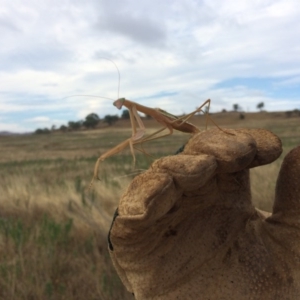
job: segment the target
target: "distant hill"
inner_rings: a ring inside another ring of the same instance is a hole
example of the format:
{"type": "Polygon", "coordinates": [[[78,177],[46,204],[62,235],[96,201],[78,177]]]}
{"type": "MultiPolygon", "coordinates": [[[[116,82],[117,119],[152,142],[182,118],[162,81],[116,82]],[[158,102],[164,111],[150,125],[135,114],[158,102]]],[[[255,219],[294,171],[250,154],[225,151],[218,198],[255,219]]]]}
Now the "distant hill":
{"type": "Polygon", "coordinates": [[[0,131],[0,136],[6,136],[19,135],[23,135],[32,134],[28,132],[26,133],[20,133],[5,131],[0,131]]]}

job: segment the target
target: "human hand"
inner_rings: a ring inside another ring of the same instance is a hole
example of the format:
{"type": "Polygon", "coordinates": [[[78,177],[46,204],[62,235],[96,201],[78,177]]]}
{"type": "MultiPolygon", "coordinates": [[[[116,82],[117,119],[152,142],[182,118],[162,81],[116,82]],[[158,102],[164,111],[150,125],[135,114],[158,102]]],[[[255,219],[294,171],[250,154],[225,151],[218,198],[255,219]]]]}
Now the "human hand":
{"type": "Polygon", "coordinates": [[[218,129],[212,129],[193,136],[181,154],[162,158],[154,162],[149,170],[134,179],[121,199],[109,236],[110,254],[119,275],[128,290],[134,293],[137,299],[300,299],[300,147],[291,151],[284,160],[277,183],[275,200],[272,215],[256,210],[251,203],[249,169],[273,162],[281,153],[281,142],[275,135],[268,131],[260,129],[249,129],[229,130],[225,133],[218,129]]]}

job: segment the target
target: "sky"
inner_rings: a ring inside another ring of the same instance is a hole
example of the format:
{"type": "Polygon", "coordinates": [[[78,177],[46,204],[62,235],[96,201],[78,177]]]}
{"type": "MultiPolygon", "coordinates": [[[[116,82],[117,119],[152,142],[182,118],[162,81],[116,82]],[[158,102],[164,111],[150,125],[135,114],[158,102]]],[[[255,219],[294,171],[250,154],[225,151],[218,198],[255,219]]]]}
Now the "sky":
{"type": "Polygon", "coordinates": [[[257,103],[264,102],[266,111],[282,111],[300,109],[300,9],[299,0],[197,0],[145,0],[141,1],[125,0],[0,0],[0,131],[29,132],[39,128],[65,125],[70,121],[82,120],[90,113],[96,113],[102,118],[108,114],[122,114],[112,104],[114,100],[120,97],[154,108],[158,107],[176,115],[192,112],[207,99],[211,99],[211,112],[218,112],[223,109],[232,110],[233,104],[238,104],[244,112],[257,111],[257,103]],[[77,96],[73,95],[92,95],[100,97],[77,96]],[[120,73],[120,80],[116,66],[120,73]]]}

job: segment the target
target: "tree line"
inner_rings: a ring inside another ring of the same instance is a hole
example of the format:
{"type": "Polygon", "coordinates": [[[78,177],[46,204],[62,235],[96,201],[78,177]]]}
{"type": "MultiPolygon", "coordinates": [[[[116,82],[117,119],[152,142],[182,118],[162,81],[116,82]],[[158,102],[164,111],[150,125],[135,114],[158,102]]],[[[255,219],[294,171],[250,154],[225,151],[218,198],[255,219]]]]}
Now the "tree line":
{"type": "MultiPolygon", "coordinates": [[[[233,110],[237,112],[237,111],[241,111],[242,109],[240,105],[236,103],[237,104],[233,104],[233,110]]],[[[259,102],[256,107],[258,109],[261,111],[263,111],[264,106],[264,102],[259,102]]]]}
{"type": "Polygon", "coordinates": [[[101,122],[106,124],[109,126],[111,126],[117,121],[121,118],[122,119],[129,119],[130,115],[128,110],[123,110],[121,117],[117,115],[105,115],[103,119],[100,118],[98,114],[94,113],[91,113],[86,116],[84,120],[74,121],[69,121],[67,125],[62,125],[58,128],[54,125],[50,128],[52,129],[46,128],[39,128],[35,130],[36,135],[37,134],[45,134],[50,133],[56,130],[63,131],[61,132],[74,131],[84,129],[93,129],[97,127],[101,122]]]}

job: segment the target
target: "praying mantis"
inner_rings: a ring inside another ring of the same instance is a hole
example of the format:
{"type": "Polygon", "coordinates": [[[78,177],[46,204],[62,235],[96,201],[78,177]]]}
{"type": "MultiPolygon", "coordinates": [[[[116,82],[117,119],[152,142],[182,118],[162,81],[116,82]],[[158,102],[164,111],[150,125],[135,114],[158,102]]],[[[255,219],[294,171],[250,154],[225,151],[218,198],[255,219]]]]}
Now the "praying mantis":
{"type": "MultiPolygon", "coordinates": [[[[203,111],[203,107],[207,105],[209,110],[211,100],[209,99],[205,101],[202,105],[192,112],[184,116],[179,118],[165,111],[158,108],[154,109],[123,98],[119,98],[112,104],[120,109],[124,106],[129,110],[132,132],[132,136],[103,154],[98,158],[94,168],[93,178],[89,186],[89,190],[91,188],[95,179],[100,180],[98,173],[100,163],[109,157],[120,152],[124,149],[129,146],[133,159],[133,164],[135,165],[136,160],[134,152],[134,145],[155,139],[167,136],[172,134],[174,129],[182,132],[195,134],[201,131],[194,125],[188,122],[188,119],[197,113],[203,111]],[[146,129],[138,112],[140,112],[149,115],[162,125],[162,128],[146,137],[144,137],[146,129]],[[160,133],[165,130],[169,130],[167,133],[157,136],[160,133]],[[138,124],[139,128],[136,128],[136,123],[138,124]]],[[[215,122],[211,119],[216,126],[222,130],[215,122]]]]}
{"type": "MultiPolygon", "coordinates": [[[[135,165],[136,160],[134,152],[134,145],[160,138],[173,134],[173,130],[194,134],[201,131],[194,125],[187,121],[198,112],[206,113],[202,110],[207,104],[207,113],[209,111],[211,100],[207,99],[202,105],[192,112],[182,117],[177,117],[165,111],[158,108],[154,109],[123,98],[119,98],[113,102],[113,105],[120,109],[124,106],[129,110],[132,132],[132,136],[114,147],[103,154],[98,158],[94,168],[93,177],[88,189],[90,190],[95,179],[101,180],[100,179],[98,174],[100,163],[109,157],[120,152],[129,146],[133,159],[133,165],[135,165]],[[138,114],[138,111],[152,117],[164,127],[146,137],[144,137],[146,129],[141,118],[138,114]],[[169,130],[166,134],[157,135],[165,130],[169,130]],[[138,130],[136,127],[136,122],[138,125],[138,130]]],[[[120,72],[117,66],[113,60],[103,57],[102,58],[113,63],[117,70],[119,78],[118,95],[120,90],[120,72]]],[[[226,132],[219,127],[212,119],[210,119],[220,130],[226,132]]],[[[85,95],[76,95],[80,97],[85,95]]],[[[209,118],[208,114],[205,115],[209,118]]],[[[106,97],[100,97],[107,99],[106,97]]]]}

